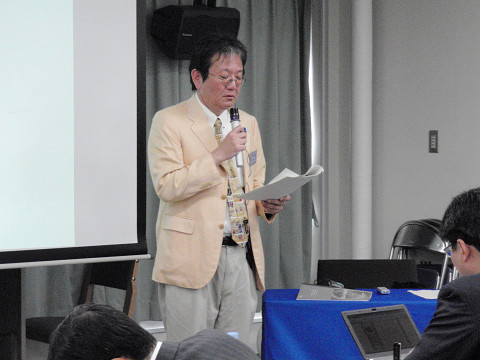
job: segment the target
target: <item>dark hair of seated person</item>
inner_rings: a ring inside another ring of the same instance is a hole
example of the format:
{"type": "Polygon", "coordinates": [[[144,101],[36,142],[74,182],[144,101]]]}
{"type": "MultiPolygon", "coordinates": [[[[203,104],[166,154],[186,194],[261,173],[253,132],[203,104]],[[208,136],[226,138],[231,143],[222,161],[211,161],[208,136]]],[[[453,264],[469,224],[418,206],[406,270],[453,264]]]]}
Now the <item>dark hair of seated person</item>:
{"type": "Polygon", "coordinates": [[[474,247],[480,252],[480,188],[476,188],[464,192],[454,198],[445,211],[440,230],[440,236],[452,245],[452,251],[456,251],[457,239],[462,239],[465,243],[474,247]]]}
{"type": "Polygon", "coordinates": [[[144,360],[153,350],[157,342],[153,336],[125,314],[106,305],[94,304],[84,304],[76,307],[63,321],[51,335],[48,360],[109,360],[119,357],[123,357],[134,360],[144,360]]]}

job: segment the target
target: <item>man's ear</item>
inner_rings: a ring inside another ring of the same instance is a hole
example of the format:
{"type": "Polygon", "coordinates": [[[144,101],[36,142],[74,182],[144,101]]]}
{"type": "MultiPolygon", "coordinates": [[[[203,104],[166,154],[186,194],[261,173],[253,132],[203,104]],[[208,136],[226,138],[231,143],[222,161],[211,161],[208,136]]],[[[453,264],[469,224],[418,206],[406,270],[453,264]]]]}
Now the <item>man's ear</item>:
{"type": "Polygon", "coordinates": [[[458,249],[462,251],[461,257],[462,256],[464,261],[466,261],[469,257],[471,254],[471,250],[469,246],[461,239],[458,239],[457,242],[457,247],[460,247],[460,249],[458,249]]]}
{"type": "Polygon", "coordinates": [[[200,73],[197,69],[193,69],[191,72],[191,76],[192,80],[195,85],[198,91],[200,88],[203,82],[203,79],[200,73]]]}

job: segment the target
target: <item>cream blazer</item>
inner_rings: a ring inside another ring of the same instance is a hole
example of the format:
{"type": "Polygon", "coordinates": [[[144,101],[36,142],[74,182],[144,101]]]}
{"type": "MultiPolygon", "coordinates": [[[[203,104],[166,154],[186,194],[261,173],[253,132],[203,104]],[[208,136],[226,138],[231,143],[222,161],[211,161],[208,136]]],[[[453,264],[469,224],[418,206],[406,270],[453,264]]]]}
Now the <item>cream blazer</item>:
{"type": "MultiPolygon", "coordinates": [[[[148,142],[148,162],[155,190],[160,199],[156,228],[157,248],[152,277],[154,281],[194,289],[202,288],[210,281],[217,270],[222,244],[227,188],[227,175],[223,168],[215,164],[211,152],[218,146],[212,129],[203,110],[193,95],[189,100],[157,112],[153,120],[148,142]]],[[[240,122],[247,132],[247,151],[243,151],[244,163],[244,182],[246,191],[250,191],[263,185],[266,167],[259,129],[256,118],[240,110],[240,122]]],[[[264,291],[264,257],[258,221],[258,215],[269,222],[273,221],[274,216],[267,220],[260,201],[247,201],[252,246],[256,267],[256,282],[258,290],[264,291]]]]}

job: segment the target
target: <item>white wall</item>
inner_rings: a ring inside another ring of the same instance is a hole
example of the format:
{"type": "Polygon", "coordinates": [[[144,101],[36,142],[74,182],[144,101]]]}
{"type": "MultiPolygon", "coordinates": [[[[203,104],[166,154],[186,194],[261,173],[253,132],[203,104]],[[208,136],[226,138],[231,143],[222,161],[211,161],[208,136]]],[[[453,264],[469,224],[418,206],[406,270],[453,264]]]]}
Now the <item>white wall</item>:
{"type": "MultiPolygon", "coordinates": [[[[373,258],[387,258],[394,234],[398,227],[407,220],[426,218],[440,218],[451,199],[460,192],[480,185],[480,20],[480,0],[373,0],[373,258]],[[439,153],[428,153],[428,130],[439,130],[439,153]]],[[[327,203],[328,235],[323,247],[324,258],[351,258],[350,186],[351,140],[351,87],[349,81],[351,74],[350,52],[351,46],[351,0],[336,0],[329,2],[328,79],[328,160],[325,165],[327,180],[327,203]]]]}
{"type": "Polygon", "coordinates": [[[464,190],[480,185],[480,22],[480,2],[476,0],[376,0],[374,4],[374,82],[373,115],[374,147],[374,225],[374,257],[387,257],[393,235],[400,224],[406,220],[424,218],[441,218],[445,209],[452,197],[464,190]],[[428,130],[439,130],[439,154],[428,153],[428,130]]]}

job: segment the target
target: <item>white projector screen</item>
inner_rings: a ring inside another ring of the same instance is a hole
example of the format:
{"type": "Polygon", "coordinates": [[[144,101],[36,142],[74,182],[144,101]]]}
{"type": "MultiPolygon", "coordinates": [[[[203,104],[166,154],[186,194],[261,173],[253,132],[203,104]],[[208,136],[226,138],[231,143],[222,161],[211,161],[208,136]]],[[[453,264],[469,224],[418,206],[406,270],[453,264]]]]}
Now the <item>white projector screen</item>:
{"type": "Polygon", "coordinates": [[[0,268],[22,266],[26,263],[77,259],[113,257],[146,254],[145,225],[146,168],[145,162],[145,5],[143,0],[1,0],[0,5],[0,115],[0,268]]]}

